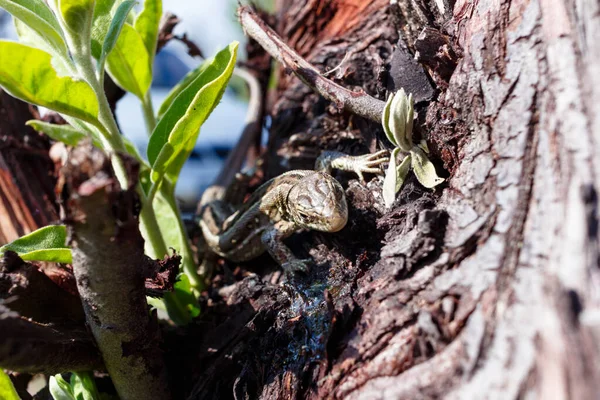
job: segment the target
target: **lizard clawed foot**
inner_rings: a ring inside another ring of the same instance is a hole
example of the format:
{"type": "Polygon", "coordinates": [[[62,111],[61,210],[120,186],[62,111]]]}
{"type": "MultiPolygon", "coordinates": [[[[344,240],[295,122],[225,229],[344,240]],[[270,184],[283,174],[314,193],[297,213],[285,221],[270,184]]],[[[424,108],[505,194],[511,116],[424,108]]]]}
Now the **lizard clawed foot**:
{"type": "Polygon", "coordinates": [[[286,274],[293,274],[299,272],[308,273],[309,269],[309,264],[313,261],[310,259],[293,259],[282,264],[281,266],[284,270],[286,274]]]}
{"type": "Polygon", "coordinates": [[[388,150],[381,150],[375,153],[359,156],[353,157],[351,167],[352,171],[357,174],[361,182],[364,183],[365,181],[363,173],[371,173],[378,174],[382,173],[380,166],[385,163],[389,162],[388,150]]]}

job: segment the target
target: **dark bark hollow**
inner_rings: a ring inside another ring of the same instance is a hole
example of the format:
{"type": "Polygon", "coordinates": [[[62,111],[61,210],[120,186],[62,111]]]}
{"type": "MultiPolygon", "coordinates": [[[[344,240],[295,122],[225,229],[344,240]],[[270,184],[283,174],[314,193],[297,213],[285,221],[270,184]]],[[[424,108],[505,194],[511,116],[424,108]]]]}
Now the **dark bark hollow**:
{"type": "Polygon", "coordinates": [[[155,313],[151,315],[145,298],[144,275],[147,263],[144,253],[144,243],[138,228],[139,203],[135,189],[137,174],[133,168],[129,168],[133,185],[125,190],[121,190],[106,156],[89,143],[73,149],[62,172],[66,178],[63,192],[69,197],[65,205],[70,235],[69,241],[73,254],[73,267],[79,293],[83,303],[87,321],[100,351],[106,367],[121,398],[126,399],[170,398],[163,361],[163,354],[159,347],[160,337],[155,313]]]}

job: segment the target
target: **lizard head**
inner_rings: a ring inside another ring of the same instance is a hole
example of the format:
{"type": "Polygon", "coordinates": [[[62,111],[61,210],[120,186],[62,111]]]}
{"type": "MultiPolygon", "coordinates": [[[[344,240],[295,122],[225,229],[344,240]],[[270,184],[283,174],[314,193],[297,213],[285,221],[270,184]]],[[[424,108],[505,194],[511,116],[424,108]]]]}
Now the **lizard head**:
{"type": "Polygon", "coordinates": [[[347,222],[348,214],[347,203],[343,189],[339,182],[329,175],[322,172],[316,172],[299,180],[289,191],[287,201],[288,212],[296,224],[303,228],[308,229],[327,232],[336,232],[344,228],[347,222]]]}

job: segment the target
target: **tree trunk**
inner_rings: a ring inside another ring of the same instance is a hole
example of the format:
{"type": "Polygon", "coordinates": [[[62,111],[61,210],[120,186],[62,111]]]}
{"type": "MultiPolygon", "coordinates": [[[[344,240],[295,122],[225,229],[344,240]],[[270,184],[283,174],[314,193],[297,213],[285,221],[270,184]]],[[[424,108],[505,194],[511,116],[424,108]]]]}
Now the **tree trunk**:
{"type": "MultiPolygon", "coordinates": [[[[316,266],[307,277],[295,278],[293,290],[264,283],[252,275],[219,293],[227,298],[227,308],[207,312],[212,322],[197,334],[201,358],[195,365],[197,382],[189,398],[238,398],[347,398],[351,399],[484,398],[596,398],[600,392],[599,347],[599,275],[597,188],[599,183],[600,121],[600,3],[592,1],[441,1],[333,0],[280,0],[276,29],[286,42],[328,76],[349,89],[360,89],[383,100],[389,91],[402,87],[415,94],[418,119],[414,129],[428,141],[432,160],[447,171],[447,182],[433,192],[422,189],[414,178],[408,179],[391,211],[382,209],[380,183],[363,187],[346,175],[337,176],[346,186],[351,210],[349,226],[336,235],[312,233],[296,235],[290,244],[297,253],[314,258],[316,266]]],[[[357,153],[375,150],[378,143],[389,146],[379,125],[341,111],[311,91],[294,76],[281,69],[273,107],[265,174],[270,177],[290,168],[308,168],[323,147],[357,153]]],[[[252,267],[269,264],[268,258],[260,258],[252,267]]]]}

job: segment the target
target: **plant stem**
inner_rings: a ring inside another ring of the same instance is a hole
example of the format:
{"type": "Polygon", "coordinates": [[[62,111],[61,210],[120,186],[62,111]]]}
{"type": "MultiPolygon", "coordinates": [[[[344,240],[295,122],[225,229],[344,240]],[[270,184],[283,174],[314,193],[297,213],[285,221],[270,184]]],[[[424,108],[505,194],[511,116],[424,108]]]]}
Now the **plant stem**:
{"type": "MultiPolygon", "coordinates": [[[[127,153],[126,149],[122,140],[119,129],[113,116],[105,93],[97,78],[90,54],[85,54],[74,55],[75,63],[80,74],[88,83],[96,93],[99,104],[98,120],[107,132],[106,136],[102,135],[100,137],[106,150],[114,154],[111,160],[117,178],[121,186],[125,191],[129,186],[129,178],[121,157],[119,157],[118,152],[127,153]]],[[[142,204],[142,208],[140,214],[141,229],[144,234],[144,239],[148,241],[153,252],[152,256],[158,258],[164,257],[168,252],[167,246],[161,234],[154,210],[151,205],[147,200],[141,184],[138,183],[137,190],[142,204]]]]}
{"type": "Polygon", "coordinates": [[[144,119],[148,135],[149,137],[152,133],[156,125],[156,119],[153,108],[150,90],[148,90],[144,97],[144,98],[141,102],[144,119]]]}
{"type": "Polygon", "coordinates": [[[163,237],[151,203],[146,197],[140,184],[139,183],[137,189],[140,194],[142,205],[140,213],[140,230],[142,231],[144,239],[148,241],[153,252],[153,254],[149,254],[150,257],[161,259],[169,252],[163,237]]]}
{"type": "Polygon", "coordinates": [[[333,101],[336,105],[365,118],[381,123],[381,117],[385,103],[363,92],[354,92],[343,87],[326,78],[312,65],[304,59],[292,49],[268,26],[248,6],[241,6],[238,10],[238,14],[245,33],[254,39],[269,53],[297,76],[306,84],[326,99],[333,101]]]}
{"type": "Polygon", "coordinates": [[[183,272],[188,276],[190,283],[196,294],[203,290],[203,281],[197,273],[197,266],[194,260],[193,253],[191,249],[187,231],[184,225],[179,208],[175,201],[174,188],[169,181],[164,179],[160,186],[159,190],[169,205],[176,216],[177,224],[177,229],[179,230],[182,241],[180,250],[183,262],[183,272]]]}

